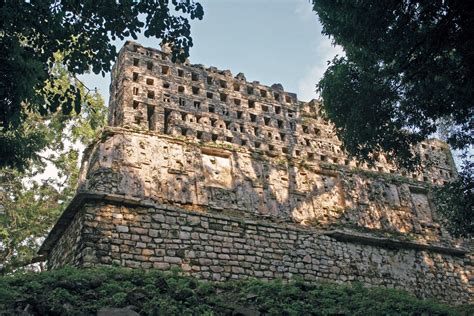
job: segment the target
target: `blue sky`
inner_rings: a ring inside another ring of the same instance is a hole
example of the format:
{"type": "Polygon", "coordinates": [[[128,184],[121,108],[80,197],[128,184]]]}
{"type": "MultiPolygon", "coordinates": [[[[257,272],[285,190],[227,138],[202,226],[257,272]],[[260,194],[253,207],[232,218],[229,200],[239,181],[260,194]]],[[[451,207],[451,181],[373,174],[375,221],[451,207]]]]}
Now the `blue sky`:
{"type": "MultiPolygon", "coordinates": [[[[336,54],[341,54],[341,49],[332,46],[330,40],[321,34],[321,26],[316,15],[312,10],[309,0],[199,0],[205,11],[203,20],[192,21],[191,29],[194,45],[190,51],[190,63],[214,66],[220,69],[230,69],[234,75],[240,72],[244,73],[248,81],[256,80],[266,85],[281,83],[286,91],[297,93],[300,100],[307,101],[316,97],[315,86],[325,69],[328,61],[336,54]]],[[[108,103],[108,89],[110,82],[110,73],[104,77],[90,74],[82,77],[89,88],[97,87],[108,103]]],[[[159,48],[159,40],[141,36],[137,41],[144,46],[159,48]]],[[[116,45],[119,50],[124,41],[116,41],[116,45]]]]}

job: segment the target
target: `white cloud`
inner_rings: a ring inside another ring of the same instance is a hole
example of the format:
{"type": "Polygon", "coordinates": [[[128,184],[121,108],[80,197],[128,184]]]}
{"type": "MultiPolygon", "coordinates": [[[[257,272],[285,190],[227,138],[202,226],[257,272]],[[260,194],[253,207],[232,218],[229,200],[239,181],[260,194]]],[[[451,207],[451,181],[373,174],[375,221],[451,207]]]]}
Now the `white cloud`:
{"type": "Polygon", "coordinates": [[[317,20],[317,16],[316,14],[312,9],[312,4],[307,0],[298,0],[295,5],[294,13],[303,21],[307,22],[310,21],[312,22],[317,20]]]}
{"type": "Polygon", "coordinates": [[[308,69],[305,73],[303,77],[298,81],[298,97],[300,100],[307,101],[318,97],[316,91],[316,85],[322,77],[324,73],[327,68],[327,61],[331,60],[336,55],[342,56],[344,53],[341,46],[333,46],[328,38],[321,38],[321,39],[314,49],[314,54],[317,59],[308,69]]]}

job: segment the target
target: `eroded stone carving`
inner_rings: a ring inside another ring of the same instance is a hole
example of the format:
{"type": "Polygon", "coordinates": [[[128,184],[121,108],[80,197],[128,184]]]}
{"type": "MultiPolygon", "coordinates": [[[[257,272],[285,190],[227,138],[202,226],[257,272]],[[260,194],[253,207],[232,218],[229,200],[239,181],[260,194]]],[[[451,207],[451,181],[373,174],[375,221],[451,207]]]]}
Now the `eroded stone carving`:
{"type": "Polygon", "coordinates": [[[202,153],[202,158],[204,178],[204,182],[206,186],[223,188],[224,189],[232,189],[232,172],[231,161],[229,157],[224,157],[216,155],[202,153]]]}
{"type": "Polygon", "coordinates": [[[425,222],[433,222],[431,207],[426,193],[415,190],[414,189],[411,193],[412,201],[417,215],[419,219],[425,222]]]}

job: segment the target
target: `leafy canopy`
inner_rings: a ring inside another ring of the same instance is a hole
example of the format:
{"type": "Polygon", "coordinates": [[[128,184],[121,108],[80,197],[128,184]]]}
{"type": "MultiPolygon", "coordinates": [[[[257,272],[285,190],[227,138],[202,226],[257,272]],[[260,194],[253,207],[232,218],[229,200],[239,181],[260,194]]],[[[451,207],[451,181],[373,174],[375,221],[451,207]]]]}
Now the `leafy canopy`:
{"type": "Polygon", "coordinates": [[[317,87],[322,97],[326,115],[336,124],[337,133],[348,153],[362,160],[373,161],[376,153],[382,151],[390,154],[400,166],[411,167],[417,164],[417,158],[409,147],[433,134],[440,122],[449,122],[445,140],[455,149],[465,149],[473,144],[474,114],[474,5],[468,1],[458,0],[409,0],[401,1],[345,0],[341,1],[313,0],[313,6],[323,26],[323,34],[330,36],[335,44],[342,45],[346,56],[333,58],[317,87]]]}
{"type": "MultiPolygon", "coordinates": [[[[44,118],[37,113],[28,112],[23,123],[15,132],[25,135],[33,135],[40,141],[43,151],[37,154],[40,159],[34,160],[28,164],[29,168],[22,171],[6,167],[0,168],[0,274],[21,270],[27,268],[31,261],[35,257],[40,244],[75,193],[79,174],[79,168],[80,150],[97,138],[106,121],[107,110],[101,96],[96,92],[88,92],[85,87],[78,84],[61,63],[61,56],[57,55],[52,72],[55,76],[55,89],[60,86],[74,85],[78,86],[81,104],[89,104],[78,114],[74,112],[66,115],[60,109],[44,118]],[[58,176],[51,175],[40,180],[36,176],[41,175],[47,166],[46,162],[55,167],[58,172],[58,176]]],[[[56,94],[63,95],[66,91],[56,90],[56,94]]]]}
{"type": "Polygon", "coordinates": [[[75,84],[55,86],[55,79],[52,69],[54,54],[61,53],[66,70],[74,76],[91,70],[96,74],[108,72],[117,53],[116,47],[109,41],[117,38],[122,39],[130,36],[135,39],[144,27],[144,36],[161,38],[163,42],[171,44],[174,59],[183,59],[188,56],[189,48],[193,45],[187,17],[201,19],[203,15],[202,6],[193,0],[134,1],[130,0],[119,1],[37,0],[26,1],[2,0],[0,6],[0,85],[0,166],[8,166],[21,169],[26,167],[28,161],[35,158],[35,154],[45,145],[36,133],[24,126],[17,130],[24,123],[29,112],[38,113],[44,117],[60,108],[64,114],[81,111],[80,90],[75,84]],[[56,87],[61,93],[54,92],[56,87]]]}
{"type": "Polygon", "coordinates": [[[442,187],[435,189],[434,197],[437,208],[437,212],[442,215],[445,220],[446,227],[453,236],[474,237],[474,162],[465,159],[464,164],[458,178],[442,187]]]}

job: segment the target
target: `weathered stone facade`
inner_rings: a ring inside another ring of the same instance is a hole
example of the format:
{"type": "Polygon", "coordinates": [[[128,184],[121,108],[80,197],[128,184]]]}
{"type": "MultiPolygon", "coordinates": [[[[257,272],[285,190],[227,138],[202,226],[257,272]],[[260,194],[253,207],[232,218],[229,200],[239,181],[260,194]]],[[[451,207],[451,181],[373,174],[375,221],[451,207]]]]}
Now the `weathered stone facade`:
{"type": "Polygon", "coordinates": [[[173,65],[167,52],[150,49],[128,42],[121,51],[112,74],[109,126],[99,141],[90,146],[84,157],[78,194],[43,245],[41,253],[47,255],[52,269],[67,264],[82,266],[117,264],[132,267],[167,269],[173,265],[201,278],[220,280],[251,277],[272,278],[299,275],[309,280],[360,281],[370,285],[405,288],[422,297],[437,297],[449,301],[467,302],[472,294],[472,262],[465,249],[458,247],[438,222],[430,196],[431,186],[445,183],[457,175],[451,155],[445,143],[435,140],[426,141],[417,148],[424,160],[424,167],[418,174],[399,171],[390,162],[390,157],[380,155],[374,168],[349,160],[344,154],[331,125],[319,116],[319,103],[298,101],[295,94],[285,92],[279,83],[267,88],[257,82],[247,82],[243,73],[233,77],[230,72],[187,63],[173,65]]]}

